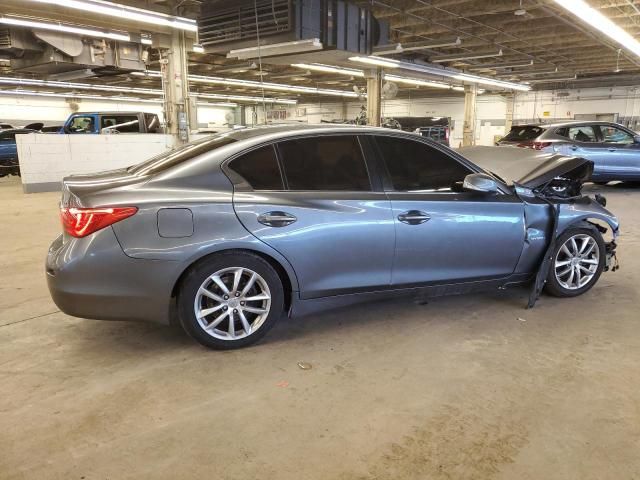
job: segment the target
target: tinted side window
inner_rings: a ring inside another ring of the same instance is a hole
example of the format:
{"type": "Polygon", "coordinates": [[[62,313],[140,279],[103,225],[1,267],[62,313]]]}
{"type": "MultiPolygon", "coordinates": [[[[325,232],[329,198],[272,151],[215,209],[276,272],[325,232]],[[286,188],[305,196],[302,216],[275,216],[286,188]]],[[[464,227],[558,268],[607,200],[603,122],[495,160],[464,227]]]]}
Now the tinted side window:
{"type": "Polygon", "coordinates": [[[568,138],[580,142],[596,142],[597,140],[593,127],[589,126],[577,126],[573,127],[568,127],[568,138]]]}
{"type": "Polygon", "coordinates": [[[138,133],[140,130],[139,121],[137,115],[105,115],[101,117],[101,129],[107,129],[107,134],[109,130],[114,130],[123,133],[138,133]]]}
{"type": "Polygon", "coordinates": [[[366,191],[371,190],[371,186],[364,159],[357,136],[342,135],[340,136],[325,136],[285,141],[278,144],[284,171],[290,190],[366,191]]]}
{"type": "Polygon", "coordinates": [[[455,183],[463,181],[464,177],[472,171],[454,159],[442,152],[422,143],[406,139],[378,136],[376,140],[388,171],[395,191],[450,191],[455,183]]]}
{"type": "Polygon", "coordinates": [[[249,185],[255,190],[283,190],[282,178],[273,146],[269,145],[252,151],[233,160],[229,165],[230,168],[246,180],[249,185]]]}
{"type": "Polygon", "coordinates": [[[607,143],[611,143],[630,144],[634,143],[634,137],[628,133],[622,130],[612,126],[601,125],[599,128],[602,134],[603,142],[607,143]]]}

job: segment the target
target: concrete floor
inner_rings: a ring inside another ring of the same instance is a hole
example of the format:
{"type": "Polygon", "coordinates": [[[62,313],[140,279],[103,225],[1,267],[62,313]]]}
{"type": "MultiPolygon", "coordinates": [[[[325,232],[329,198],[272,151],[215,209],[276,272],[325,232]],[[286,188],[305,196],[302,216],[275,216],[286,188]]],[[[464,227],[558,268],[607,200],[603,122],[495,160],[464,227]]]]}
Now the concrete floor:
{"type": "Polygon", "coordinates": [[[58,194],[23,195],[16,179],[1,179],[0,184],[1,265],[0,292],[0,479],[359,479],[640,479],[640,316],[638,306],[640,287],[640,189],[601,187],[622,222],[619,272],[604,274],[596,288],[581,298],[561,300],[544,296],[534,310],[524,310],[526,290],[437,299],[424,306],[404,300],[364,305],[293,321],[281,321],[261,344],[241,351],[209,352],[175,330],[151,325],[83,320],[60,314],[47,293],[43,265],[46,249],[60,229],[57,211],[58,194]],[[299,361],[312,363],[312,370],[300,370],[299,361]]]}

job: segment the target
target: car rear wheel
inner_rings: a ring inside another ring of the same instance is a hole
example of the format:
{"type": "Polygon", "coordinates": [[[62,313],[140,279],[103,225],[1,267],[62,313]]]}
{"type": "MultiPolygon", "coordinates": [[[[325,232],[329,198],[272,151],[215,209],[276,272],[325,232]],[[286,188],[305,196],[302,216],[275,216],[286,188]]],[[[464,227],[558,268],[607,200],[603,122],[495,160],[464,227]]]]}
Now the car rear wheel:
{"type": "Polygon", "coordinates": [[[254,343],[263,337],[282,315],[284,302],[283,287],[278,275],[271,265],[260,257],[249,253],[222,253],[208,258],[195,266],[184,278],[178,293],[178,305],[181,323],[186,332],[200,343],[210,348],[219,349],[230,349],[243,347],[254,343]]]}
{"type": "Polygon", "coordinates": [[[554,296],[563,297],[571,297],[581,295],[594,286],[604,269],[606,258],[605,244],[601,234],[596,229],[573,227],[563,233],[557,240],[553,258],[553,262],[546,282],[546,291],[554,296]]]}

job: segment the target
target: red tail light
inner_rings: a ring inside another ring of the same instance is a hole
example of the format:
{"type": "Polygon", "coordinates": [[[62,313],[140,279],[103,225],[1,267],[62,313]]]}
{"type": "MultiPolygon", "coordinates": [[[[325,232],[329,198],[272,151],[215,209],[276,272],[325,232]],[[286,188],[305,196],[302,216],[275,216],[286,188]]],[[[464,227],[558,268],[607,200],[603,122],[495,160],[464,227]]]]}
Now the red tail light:
{"type": "Polygon", "coordinates": [[[78,238],[83,237],[131,216],[137,212],[137,207],[109,207],[87,208],[62,207],[60,215],[64,230],[70,235],[78,238]]]}
{"type": "Polygon", "coordinates": [[[533,142],[533,148],[537,150],[541,150],[547,147],[551,146],[552,143],[550,142],[533,142]]]}

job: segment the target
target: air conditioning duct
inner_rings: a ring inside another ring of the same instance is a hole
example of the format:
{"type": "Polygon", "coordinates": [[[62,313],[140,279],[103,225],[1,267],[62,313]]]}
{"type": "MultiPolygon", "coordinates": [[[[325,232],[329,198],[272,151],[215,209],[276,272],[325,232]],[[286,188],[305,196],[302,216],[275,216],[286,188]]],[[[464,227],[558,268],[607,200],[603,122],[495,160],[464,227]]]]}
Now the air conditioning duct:
{"type": "Polygon", "coordinates": [[[260,56],[265,57],[287,56],[319,50],[338,50],[367,55],[372,53],[374,46],[388,44],[389,28],[388,24],[375,19],[370,9],[350,2],[331,0],[258,0],[256,5],[253,0],[205,0],[201,7],[201,15],[198,19],[199,40],[207,53],[229,53],[228,56],[245,60],[258,57],[258,35],[260,39],[260,56]]]}
{"type": "Polygon", "coordinates": [[[32,31],[24,29],[1,29],[0,34],[0,56],[5,56],[11,59],[11,66],[14,71],[39,74],[44,76],[65,74],[68,79],[73,78],[73,72],[78,72],[77,78],[88,77],[87,70],[94,75],[109,75],[132,71],[144,71],[146,66],[142,58],[144,49],[138,43],[82,37],[77,35],[62,32],[42,31],[32,31]]]}

